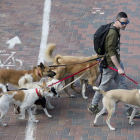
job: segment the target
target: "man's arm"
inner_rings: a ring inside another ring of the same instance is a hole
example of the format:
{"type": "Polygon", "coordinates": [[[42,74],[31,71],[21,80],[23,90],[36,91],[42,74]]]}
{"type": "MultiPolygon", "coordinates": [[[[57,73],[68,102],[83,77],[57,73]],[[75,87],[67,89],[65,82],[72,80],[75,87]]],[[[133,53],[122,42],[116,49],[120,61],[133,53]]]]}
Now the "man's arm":
{"type": "Polygon", "coordinates": [[[119,74],[122,75],[125,73],[123,69],[121,67],[115,55],[110,57],[112,58],[111,59],[114,65],[117,67],[118,71],[119,74]]]}

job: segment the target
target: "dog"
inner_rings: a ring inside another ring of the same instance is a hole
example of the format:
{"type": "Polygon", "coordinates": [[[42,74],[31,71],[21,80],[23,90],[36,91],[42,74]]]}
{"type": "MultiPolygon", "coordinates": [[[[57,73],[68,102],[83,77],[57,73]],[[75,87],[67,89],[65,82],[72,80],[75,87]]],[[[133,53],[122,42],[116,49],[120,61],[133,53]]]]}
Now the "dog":
{"type": "MultiPolygon", "coordinates": [[[[54,93],[48,88],[44,88],[46,89],[34,89],[24,90],[12,91],[4,92],[0,94],[0,112],[1,114],[0,121],[3,126],[7,126],[7,124],[3,123],[2,118],[3,120],[3,118],[7,113],[8,112],[10,103],[13,103],[20,107],[21,116],[19,116],[19,119],[25,119],[25,110],[27,109],[29,116],[32,121],[37,123],[38,121],[39,123],[39,120],[35,120],[33,116],[31,111],[31,107],[35,104],[33,103],[38,103],[38,101],[40,98],[48,96],[53,97],[54,95],[54,93]]],[[[43,108],[44,110],[45,112],[45,107],[43,108]]]]}
{"type": "MultiPolygon", "coordinates": [[[[88,84],[92,86],[92,87],[95,86],[95,82],[97,79],[100,73],[99,63],[98,65],[97,61],[98,60],[95,60],[88,62],[80,64],[73,65],[69,65],[70,64],[79,63],[84,62],[95,58],[99,58],[97,57],[99,56],[95,55],[87,57],[83,57],[69,56],[55,55],[57,56],[53,57],[52,54],[55,48],[55,44],[51,43],[53,44],[48,44],[48,45],[45,50],[45,53],[46,61],[51,62],[53,62],[53,65],[65,65],[65,64],[70,66],[53,67],[51,67],[52,70],[56,72],[55,78],[59,80],[63,79],[65,76],[73,74],[86,68],[92,65],[94,65],[88,69],[79,73],[75,76],[73,77],[79,77],[84,73],[86,74],[82,77],[80,79],[82,86],[82,96],[85,100],[86,99],[89,97],[85,96],[85,92],[87,85],[88,84]],[[96,65],[93,64],[97,63],[96,65]]],[[[68,82],[66,79],[65,83],[68,84],[68,82]]],[[[66,89],[64,90],[68,93],[66,90],[66,89]]],[[[74,86],[73,87],[74,89],[74,86]]]]}
{"type": "MultiPolygon", "coordinates": [[[[63,89],[63,86],[61,82],[57,82],[60,80],[54,79],[49,80],[51,81],[45,82],[43,79],[43,82],[35,82],[23,84],[20,84],[20,88],[23,89],[23,88],[28,89],[37,88],[41,89],[42,87],[42,89],[48,87],[51,91],[53,88],[53,93],[55,93],[54,96],[56,93],[56,96],[49,97],[47,96],[45,97],[47,109],[45,109],[45,114],[50,118],[53,116],[49,114],[47,110],[48,109],[54,109],[54,106],[51,105],[50,100],[55,97],[59,97],[57,92],[59,92],[62,87],[63,89]]],[[[37,109],[41,109],[40,108],[42,109],[42,107],[38,106],[34,106],[33,114],[37,114],[37,109]]],[[[21,81],[25,81],[27,80],[25,79],[30,77],[30,75],[25,74],[27,75],[21,77],[21,81]]],[[[14,110],[15,113],[20,113],[19,109],[20,108],[16,106],[16,108],[14,110]]]]}
{"type": "Polygon", "coordinates": [[[102,102],[103,102],[103,109],[97,114],[93,123],[95,125],[96,125],[98,117],[105,113],[107,108],[108,114],[108,116],[106,121],[108,126],[110,130],[117,130],[111,126],[110,121],[110,120],[112,116],[115,111],[115,106],[116,102],[122,102],[129,105],[129,106],[133,107],[133,111],[129,119],[129,124],[132,125],[135,123],[131,121],[134,117],[137,110],[140,106],[140,90],[136,89],[130,90],[123,89],[119,89],[111,90],[106,92],[102,90],[95,86],[93,88],[94,90],[99,92],[104,95],[102,102]]]}
{"type": "Polygon", "coordinates": [[[41,61],[40,65],[34,67],[33,69],[29,70],[22,70],[6,69],[1,69],[0,72],[0,91],[2,90],[3,92],[7,92],[6,85],[7,83],[11,84],[16,87],[19,88],[19,85],[23,83],[27,83],[31,82],[40,81],[41,78],[44,77],[49,76],[47,77],[52,77],[56,75],[57,74],[53,71],[47,66],[45,66],[41,61]],[[30,78],[25,81],[20,80],[21,77],[26,75],[26,74],[30,75],[30,78]]]}

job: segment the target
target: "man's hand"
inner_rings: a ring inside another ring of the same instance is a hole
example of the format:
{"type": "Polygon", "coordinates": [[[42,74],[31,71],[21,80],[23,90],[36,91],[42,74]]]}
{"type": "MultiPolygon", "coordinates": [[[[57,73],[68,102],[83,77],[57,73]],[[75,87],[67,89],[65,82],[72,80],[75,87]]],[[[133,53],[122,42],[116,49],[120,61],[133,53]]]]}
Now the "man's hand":
{"type": "Polygon", "coordinates": [[[112,58],[111,59],[115,66],[117,67],[118,71],[118,72],[120,75],[124,75],[125,73],[123,69],[121,67],[115,55],[110,57],[112,58]]]}
{"type": "Polygon", "coordinates": [[[120,75],[124,75],[125,73],[123,69],[121,68],[117,70],[119,71],[118,72],[120,75]]]}

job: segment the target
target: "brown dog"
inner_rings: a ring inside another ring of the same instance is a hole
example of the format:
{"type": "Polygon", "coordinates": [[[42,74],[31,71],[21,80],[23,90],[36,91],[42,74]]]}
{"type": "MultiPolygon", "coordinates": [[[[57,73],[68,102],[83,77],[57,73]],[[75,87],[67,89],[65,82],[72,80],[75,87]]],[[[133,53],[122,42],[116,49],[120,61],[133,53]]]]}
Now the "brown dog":
{"type": "MultiPolygon", "coordinates": [[[[97,57],[99,56],[95,55],[87,57],[83,57],[67,56],[58,55],[54,57],[52,55],[53,52],[55,47],[55,44],[48,44],[48,45],[45,51],[46,61],[53,62],[54,65],[61,65],[65,64],[70,66],[52,67],[54,68],[50,68],[56,72],[56,74],[55,78],[60,80],[66,76],[69,75],[73,74],[86,68],[92,65],[93,65],[95,66],[93,66],[88,69],[77,74],[75,77],[79,77],[80,76],[84,73],[86,74],[84,76],[80,78],[82,86],[82,95],[84,99],[87,99],[89,97],[85,96],[85,92],[87,85],[87,83],[93,87],[94,85],[95,87],[95,82],[97,79],[100,73],[99,64],[94,65],[95,63],[97,63],[97,60],[95,60],[85,63],[73,65],[68,65],[71,64],[84,62],[95,58],[99,58],[97,57]]],[[[67,81],[65,81],[66,83],[67,85],[67,81]]]]}
{"type": "Polygon", "coordinates": [[[25,81],[21,81],[25,83],[21,83],[24,84],[25,84],[29,82],[33,82],[40,81],[40,80],[42,77],[46,77],[47,76],[52,78],[52,77],[56,75],[56,73],[51,70],[47,65],[46,67],[43,63],[39,63],[41,64],[37,66],[30,70],[22,70],[6,69],[1,69],[0,72],[0,91],[2,88],[3,92],[6,92],[7,91],[6,86],[7,83],[11,84],[16,87],[19,88],[19,82],[22,77],[22,76],[29,75],[30,75],[31,78],[25,81]]]}

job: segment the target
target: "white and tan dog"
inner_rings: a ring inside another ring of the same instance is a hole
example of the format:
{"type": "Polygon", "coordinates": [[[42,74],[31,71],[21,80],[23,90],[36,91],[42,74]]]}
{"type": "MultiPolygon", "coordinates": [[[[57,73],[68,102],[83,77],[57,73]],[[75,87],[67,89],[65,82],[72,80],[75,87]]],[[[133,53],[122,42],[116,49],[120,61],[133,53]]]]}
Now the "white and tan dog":
{"type": "MultiPolygon", "coordinates": [[[[98,58],[98,56],[96,55],[91,56],[87,57],[83,57],[69,56],[55,55],[57,56],[53,57],[52,54],[55,48],[55,44],[51,43],[53,44],[48,44],[45,51],[46,61],[53,62],[53,65],[70,65],[70,66],[53,67],[51,69],[56,72],[55,78],[59,80],[60,80],[67,76],[78,72],[92,65],[93,65],[95,66],[93,66],[86,70],[81,72],[76,75],[75,76],[75,77],[79,77],[83,74],[85,73],[85,75],[84,75],[80,78],[82,86],[82,95],[84,99],[86,99],[89,97],[85,96],[85,93],[87,85],[88,84],[92,86],[92,87],[95,86],[95,83],[100,73],[99,64],[94,65],[96,62],[97,64],[97,60],[95,60],[88,62],[80,64],[72,65],[71,65],[68,64],[80,63],[83,62],[88,61],[94,58],[98,58]]],[[[68,83],[68,82],[69,81],[65,80],[67,86],[68,83]]],[[[65,90],[68,95],[68,90],[67,92],[65,88],[65,90]]],[[[74,87],[71,88],[74,89],[74,87]]]]}
{"type": "Polygon", "coordinates": [[[46,67],[43,63],[39,63],[41,64],[37,66],[30,70],[22,70],[6,69],[1,69],[0,72],[0,91],[3,90],[1,91],[5,92],[7,91],[6,86],[6,84],[9,84],[7,83],[11,84],[16,87],[19,88],[19,84],[23,83],[21,82],[26,83],[40,81],[41,78],[44,77],[49,76],[47,77],[52,77],[56,75],[56,73],[51,70],[47,65],[46,67]],[[27,75],[25,74],[30,74],[30,78],[25,81],[20,80],[21,77],[27,75]]]}
{"type": "Polygon", "coordinates": [[[27,109],[30,119],[34,122],[39,122],[39,121],[34,119],[33,114],[32,116],[31,108],[34,104],[34,103],[40,99],[39,97],[42,96],[40,97],[52,96],[50,97],[54,96],[54,93],[51,92],[49,88],[44,88],[46,89],[36,89],[22,90],[14,91],[10,91],[3,93],[0,94],[0,112],[1,114],[0,121],[3,126],[5,126],[8,124],[4,124],[2,120],[3,118],[7,113],[8,112],[10,103],[13,103],[20,107],[21,117],[20,115],[19,119],[25,119],[25,110],[27,109]],[[39,92],[36,92],[37,91],[39,92]]]}
{"type": "Polygon", "coordinates": [[[102,102],[103,102],[103,108],[96,116],[94,121],[94,125],[96,125],[98,117],[105,113],[107,108],[108,114],[108,116],[106,121],[108,126],[110,130],[114,130],[116,129],[112,127],[110,123],[110,120],[112,116],[115,111],[115,106],[116,102],[122,102],[129,105],[129,106],[133,108],[133,111],[129,119],[129,124],[132,125],[135,123],[131,121],[133,120],[131,119],[133,119],[138,108],[140,108],[140,90],[136,89],[131,90],[119,89],[111,90],[106,92],[102,90],[97,87],[94,86],[93,88],[94,90],[99,92],[104,95],[102,102]]]}
{"type": "MultiPolygon", "coordinates": [[[[62,83],[57,81],[60,81],[56,79],[52,79],[51,77],[51,80],[47,82],[46,83],[43,79],[43,82],[35,82],[23,84],[23,82],[22,82],[18,85],[20,85],[20,88],[24,88],[29,89],[37,88],[41,89],[42,87],[42,89],[48,87],[51,91],[51,89],[53,86],[57,93],[58,92],[63,88],[63,87],[62,83]]],[[[56,95],[57,96],[53,96],[51,97],[45,96],[46,101],[46,105],[47,109],[45,109],[45,113],[49,118],[53,116],[49,114],[47,110],[48,109],[54,109],[54,106],[51,105],[50,100],[55,97],[60,97],[56,95]]],[[[31,76],[29,75],[24,75],[26,76],[22,76],[20,80],[22,81],[26,81],[26,77],[27,79],[31,76]]],[[[34,106],[34,108],[33,113],[36,114],[37,114],[37,109],[41,108],[42,110],[42,107],[36,106],[34,106]]],[[[18,109],[15,109],[15,113],[17,110],[18,109]]]]}

